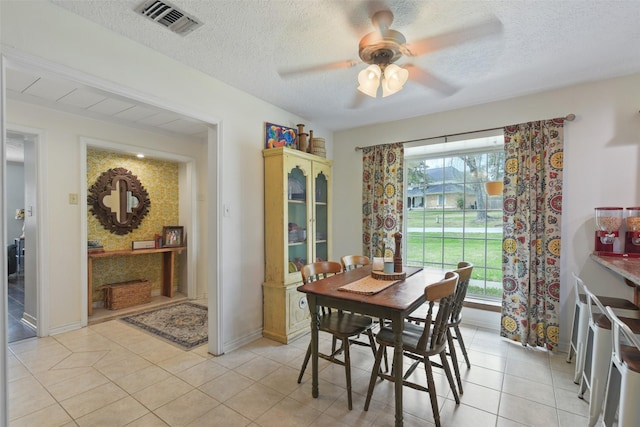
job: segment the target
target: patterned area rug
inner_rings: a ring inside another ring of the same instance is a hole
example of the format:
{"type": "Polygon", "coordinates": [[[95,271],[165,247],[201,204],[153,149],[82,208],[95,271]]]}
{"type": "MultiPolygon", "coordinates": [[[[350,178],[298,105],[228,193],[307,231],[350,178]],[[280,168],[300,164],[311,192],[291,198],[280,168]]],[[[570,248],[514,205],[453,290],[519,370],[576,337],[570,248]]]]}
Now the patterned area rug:
{"type": "Polygon", "coordinates": [[[208,341],[208,312],[207,307],[192,303],[186,302],[133,315],[122,318],[123,321],[149,332],[172,343],[177,345],[182,348],[188,350],[205,343],[208,341]]]}

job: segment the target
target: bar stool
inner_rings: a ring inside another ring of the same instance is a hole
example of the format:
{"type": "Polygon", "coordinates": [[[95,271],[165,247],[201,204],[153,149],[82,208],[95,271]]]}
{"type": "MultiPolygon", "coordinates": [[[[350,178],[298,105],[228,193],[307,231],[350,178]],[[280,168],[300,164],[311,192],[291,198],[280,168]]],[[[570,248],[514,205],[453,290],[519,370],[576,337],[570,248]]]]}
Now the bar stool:
{"type": "Polygon", "coordinates": [[[633,333],[621,320],[611,308],[607,307],[607,313],[612,320],[613,326],[613,335],[611,359],[611,366],[608,377],[603,419],[603,425],[612,426],[617,409],[619,427],[631,427],[640,425],[640,406],[638,400],[640,393],[640,338],[633,333]]]}
{"type": "MultiPolygon", "coordinates": [[[[589,320],[586,302],[586,297],[582,290],[580,283],[584,286],[584,282],[574,273],[572,273],[575,280],[575,285],[574,287],[576,295],[574,313],[570,343],[570,347],[567,359],[567,363],[571,363],[573,355],[576,355],[576,363],[574,375],[574,383],[579,384],[584,367],[584,349],[586,341],[589,320]]],[[[621,316],[632,318],[640,318],[640,308],[628,300],[621,298],[602,296],[598,295],[597,297],[603,306],[610,306],[621,316]]]]}
{"type": "MultiPolygon", "coordinates": [[[[605,395],[607,376],[611,358],[612,348],[611,321],[607,314],[606,309],[595,295],[587,289],[584,283],[580,283],[581,291],[586,295],[586,306],[588,314],[588,332],[584,355],[583,371],[581,385],[578,397],[582,399],[587,388],[589,388],[589,418],[588,427],[594,427],[600,415],[605,395]],[[594,314],[594,310],[599,311],[594,314]]],[[[620,317],[621,321],[625,324],[635,333],[640,333],[640,319],[620,317]]]]}

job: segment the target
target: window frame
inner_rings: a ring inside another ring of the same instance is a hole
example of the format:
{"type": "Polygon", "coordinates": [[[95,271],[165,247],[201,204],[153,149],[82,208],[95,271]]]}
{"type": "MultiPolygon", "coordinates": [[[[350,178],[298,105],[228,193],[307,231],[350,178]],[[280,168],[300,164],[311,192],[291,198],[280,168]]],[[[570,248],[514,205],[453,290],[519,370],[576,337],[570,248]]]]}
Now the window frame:
{"type": "MultiPolygon", "coordinates": [[[[431,144],[430,149],[425,150],[425,144],[413,144],[421,154],[411,154],[413,146],[405,148],[404,167],[405,184],[404,189],[404,213],[403,234],[406,238],[402,250],[402,255],[406,264],[413,265],[408,257],[409,243],[409,213],[412,208],[409,202],[409,165],[414,161],[442,161],[442,169],[446,168],[452,159],[470,155],[482,155],[486,159],[489,153],[504,153],[504,142],[503,133],[488,137],[468,135],[463,140],[441,144],[431,144]],[[486,140],[483,144],[480,140],[486,140]],[[456,150],[455,146],[461,147],[456,150]],[[439,151],[438,147],[444,148],[439,151]]],[[[465,245],[472,240],[478,240],[477,236],[466,237],[466,230],[470,228],[467,224],[467,215],[474,209],[466,206],[469,195],[468,189],[471,182],[477,185],[481,185],[485,204],[485,216],[491,215],[491,212],[499,212],[498,218],[502,219],[502,196],[488,196],[484,187],[485,183],[496,178],[484,175],[478,180],[468,180],[468,164],[460,159],[463,164],[462,176],[464,180],[459,184],[463,188],[461,208],[457,200],[458,207],[449,211],[453,213],[462,212],[462,235],[458,237],[447,236],[444,223],[447,210],[446,204],[447,200],[445,187],[447,180],[443,169],[442,180],[437,182],[443,189],[437,200],[442,200],[437,207],[430,208],[426,191],[422,196],[422,207],[415,207],[425,212],[422,216],[424,220],[427,211],[443,213],[440,238],[442,241],[440,255],[440,262],[428,261],[425,257],[424,247],[422,253],[422,258],[419,265],[447,268],[453,268],[457,266],[447,262],[445,238],[452,238],[460,241],[461,253],[460,261],[465,260],[465,245]]],[[[472,290],[474,285],[482,288],[484,294],[473,293],[468,295],[467,300],[481,301],[490,305],[497,303],[501,300],[501,295],[487,295],[487,288],[495,288],[502,289],[502,239],[501,220],[499,227],[490,227],[494,230],[490,232],[485,218],[484,229],[484,236],[479,239],[484,241],[483,265],[475,265],[474,272],[482,273],[482,279],[472,278],[472,290]],[[495,264],[495,256],[498,256],[499,267],[489,265],[489,255],[493,255],[495,264]],[[494,251],[488,252],[488,245],[492,243],[501,248],[498,255],[494,251]],[[500,236],[492,238],[489,234],[495,234],[495,228],[500,228],[500,236]],[[498,280],[487,280],[488,277],[494,277],[498,280]]],[[[487,160],[484,165],[484,172],[489,172],[489,164],[487,160]]],[[[477,216],[478,203],[476,199],[475,203],[477,216]]],[[[502,179],[503,172],[499,174],[498,178],[502,179]]],[[[427,238],[423,237],[423,247],[427,238]]],[[[434,240],[439,237],[429,237],[434,240]]],[[[477,198],[477,191],[473,197],[477,198]]]]}

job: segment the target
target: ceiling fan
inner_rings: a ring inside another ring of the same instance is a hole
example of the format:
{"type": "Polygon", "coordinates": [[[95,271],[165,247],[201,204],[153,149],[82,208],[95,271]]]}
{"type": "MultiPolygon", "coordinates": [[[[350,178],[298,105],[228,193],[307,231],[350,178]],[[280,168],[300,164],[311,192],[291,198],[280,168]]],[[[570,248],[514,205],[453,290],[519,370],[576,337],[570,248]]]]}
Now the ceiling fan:
{"type": "Polygon", "coordinates": [[[278,72],[283,79],[311,72],[327,71],[348,68],[364,63],[370,65],[360,72],[358,78],[360,92],[373,97],[377,97],[379,87],[382,87],[382,96],[386,97],[401,90],[408,79],[447,95],[453,94],[458,88],[433,74],[411,63],[405,63],[400,66],[395,63],[404,57],[416,57],[473,40],[502,33],[502,23],[495,17],[464,27],[444,33],[407,43],[404,34],[390,28],[395,16],[389,9],[376,11],[371,18],[374,30],[361,38],[358,49],[360,60],[349,60],[278,72]]]}

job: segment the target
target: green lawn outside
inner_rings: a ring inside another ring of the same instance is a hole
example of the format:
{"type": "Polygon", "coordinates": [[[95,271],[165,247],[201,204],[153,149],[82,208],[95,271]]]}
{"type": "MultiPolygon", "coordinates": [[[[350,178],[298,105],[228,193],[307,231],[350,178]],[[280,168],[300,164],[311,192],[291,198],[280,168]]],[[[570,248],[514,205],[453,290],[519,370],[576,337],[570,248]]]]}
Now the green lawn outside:
{"type": "Polygon", "coordinates": [[[406,217],[408,232],[404,240],[407,248],[407,265],[441,265],[447,268],[454,268],[460,260],[468,261],[474,264],[472,279],[476,281],[475,285],[469,287],[468,294],[493,298],[501,298],[502,290],[494,287],[502,282],[502,232],[485,232],[485,228],[498,228],[502,226],[502,214],[498,211],[490,211],[490,220],[480,223],[476,221],[476,210],[434,211],[413,210],[408,212],[406,217]],[[444,220],[445,231],[413,231],[410,229],[423,228],[443,227],[444,220]],[[447,231],[446,227],[459,228],[464,225],[468,230],[464,235],[458,230],[447,231]],[[484,287],[478,286],[478,282],[494,282],[484,287]]]}
{"type": "MultiPolygon", "coordinates": [[[[429,209],[425,210],[421,209],[414,209],[406,212],[405,221],[408,228],[421,227],[453,227],[462,227],[464,222],[465,227],[485,227],[485,220],[478,221],[478,211],[469,209],[463,210],[444,210],[439,209],[435,210],[429,209]]],[[[502,227],[502,210],[488,210],[487,214],[489,218],[486,222],[486,227],[502,227]]]]}
{"type": "Polygon", "coordinates": [[[484,240],[468,238],[462,239],[460,234],[458,238],[447,237],[443,239],[439,233],[424,233],[410,232],[405,240],[407,247],[407,264],[419,264],[423,259],[425,264],[442,264],[446,266],[456,266],[459,261],[463,260],[473,263],[476,267],[473,272],[472,279],[502,282],[502,245],[501,236],[493,234],[488,236],[488,239],[493,238],[494,240],[486,240],[486,246],[484,240]],[[486,265],[486,270],[481,267],[486,265]]]}

